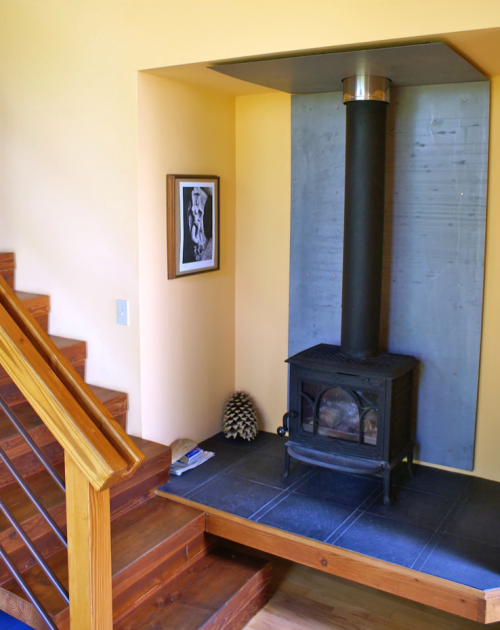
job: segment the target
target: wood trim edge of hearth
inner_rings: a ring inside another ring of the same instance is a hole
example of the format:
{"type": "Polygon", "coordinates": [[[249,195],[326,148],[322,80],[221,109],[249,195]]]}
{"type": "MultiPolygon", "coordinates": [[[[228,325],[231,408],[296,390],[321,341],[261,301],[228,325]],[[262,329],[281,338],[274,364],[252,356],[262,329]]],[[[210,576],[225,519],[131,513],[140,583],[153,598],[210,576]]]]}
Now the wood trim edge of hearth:
{"type": "Polygon", "coordinates": [[[156,494],[176,502],[191,506],[206,513],[206,531],[213,535],[301,564],[395,595],[484,624],[488,624],[500,621],[500,589],[485,591],[463,585],[344,549],[306,538],[234,515],[164,491],[157,491],[156,494]]]}

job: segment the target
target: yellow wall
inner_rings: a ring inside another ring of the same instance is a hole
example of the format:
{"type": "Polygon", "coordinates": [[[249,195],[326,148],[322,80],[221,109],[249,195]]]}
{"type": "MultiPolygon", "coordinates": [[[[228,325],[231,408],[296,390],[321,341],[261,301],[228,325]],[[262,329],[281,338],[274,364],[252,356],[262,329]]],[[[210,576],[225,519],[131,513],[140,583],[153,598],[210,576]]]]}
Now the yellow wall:
{"type": "Polygon", "coordinates": [[[288,337],[289,250],[290,234],[290,171],[291,149],[290,126],[291,122],[290,95],[276,94],[236,98],[236,169],[237,174],[236,287],[236,388],[246,391],[255,397],[265,429],[274,432],[287,408],[287,368],[284,361],[287,357],[288,337]]]}
{"type": "Polygon", "coordinates": [[[500,138],[500,75],[492,78],[491,89],[490,144],[486,236],[485,281],[484,292],[483,315],[478,408],[474,474],[480,476],[500,481],[500,408],[498,404],[499,392],[500,358],[500,285],[498,280],[500,276],[500,251],[498,245],[500,237],[500,138]]]}
{"type": "Polygon", "coordinates": [[[235,166],[235,119],[233,98],[141,72],[138,79],[139,151],[139,278],[141,371],[143,375],[141,386],[143,417],[155,421],[143,423],[143,437],[168,444],[177,438],[186,436],[199,441],[219,431],[221,410],[225,399],[234,389],[235,300],[234,295],[234,234],[235,212],[234,188],[235,166]],[[220,271],[168,281],[166,251],[166,194],[165,177],[166,173],[215,174],[220,175],[220,271]]]}
{"type": "MultiPolygon", "coordinates": [[[[141,70],[206,61],[409,38],[429,39],[442,33],[500,27],[500,2],[493,0],[187,0],[3,0],[0,4],[0,203],[1,212],[0,249],[16,251],[21,288],[49,292],[53,300],[52,332],[86,339],[89,343],[88,377],[96,383],[125,390],[130,394],[129,430],[134,434],[174,436],[186,416],[194,423],[192,381],[186,378],[170,381],[156,377],[189,373],[189,364],[195,358],[181,354],[165,335],[159,352],[152,347],[148,325],[157,326],[164,308],[164,320],[176,324],[179,338],[190,341],[192,318],[183,318],[178,299],[192,300],[198,283],[171,281],[168,290],[162,286],[162,271],[150,282],[146,273],[153,265],[146,234],[161,222],[159,184],[144,183],[144,155],[139,152],[137,74],[141,70]],[[130,299],[132,325],[122,328],[115,323],[115,299],[130,299]],[[155,208],[151,216],[141,215],[151,194],[155,208]],[[162,401],[172,401],[168,416],[162,412],[162,401]]],[[[284,98],[237,105],[241,115],[262,137],[251,138],[238,122],[238,138],[256,153],[238,161],[250,169],[241,175],[245,188],[237,187],[238,222],[256,236],[262,257],[253,267],[247,256],[260,257],[239,227],[236,240],[242,251],[236,261],[236,381],[252,388],[270,426],[282,410],[286,320],[286,296],[267,282],[286,276],[287,247],[280,224],[287,221],[283,202],[276,198],[275,189],[289,194],[283,166],[290,145],[279,122],[278,108],[287,116],[284,98]],[[257,192],[258,180],[248,187],[252,171],[261,172],[256,152],[267,145],[274,155],[272,169],[284,176],[257,192]],[[252,378],[243,362],[254,361],[258,344],[276,369],[252,378]],[[272,251],[252,217],[260,222],[267,207],[270,231],[281,247],[272,251]],[[247,280],[254,318],[245,314],[247,280]],[[280,392],[276,404],[270,405],[271,390],[280,392]],[[268,296],[273,296],[274,312],[265,304],[268,296]],[[282,151],[266,140],[282,141],[282,151]],[[244,325],[256,336],[245,338],[244,325]],[[277,126],[269,125],[266,110],[277,126]]],[[[500,478],[495,461],[495,387],[493,370],[497,315],[495,278],[499,272],[491,243],[495,236],[495,191],[490,192],[485,327],[484,359],[482,364],[478,440],[478,471],[500,478]]],[[[175,133],[164,147],[157,147],[164,169],[177,171],[186,145],[175,133]]],[[[231,343],[216,323],[207,333],[224,345],[224,380],[230,385],[231,343]]],[[[201,431],[207,435],[216,424],[215,411],[223,391],[216,390],[201,431]]],[[[470,57],[480,48],[486,65],[497,59],[485,44],[463,40],[470,57]]],[[[230,276],[216,288],[225,300],[223,321],[230,322],[230,276]]],[[[202,343],[196,358],[203,367],[213,361],[213,345],[202,343]]],[[[492,136],[492,173],[500,160],[499,140],[492,136]]],[[[214,168],[230,169],[228,162],[219,155],[214,168]]],[[[494,106],[493,130],[497,128],[498,109],[494,106]]],[[[166,120],[163,133],[175,131],[166,120]]],[[[216,322],[215,311],[210,310],[209,321],[216,322]]],[[[195,97],[187,99],[193,112],[195,97]]],[[[155,249],[162,240],[155,233],[155,249]]],[[[175,101],[166,103],[173,113],[175,101]]]]}

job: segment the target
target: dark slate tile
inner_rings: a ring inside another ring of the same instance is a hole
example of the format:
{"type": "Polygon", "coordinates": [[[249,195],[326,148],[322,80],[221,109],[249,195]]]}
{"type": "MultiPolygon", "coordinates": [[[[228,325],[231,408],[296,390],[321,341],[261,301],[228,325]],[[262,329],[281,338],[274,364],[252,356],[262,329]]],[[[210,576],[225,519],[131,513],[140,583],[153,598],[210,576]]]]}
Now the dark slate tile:
{"type": "Polygon", "coordinates": [[[204,464],[199,467],[186,472],[180,476],[171,475],[169,483],[166,484],[160,487],[159,490],[180,496],[185,496],[189,493],[197,489],[202,485],[209,481],[219,474],[219,471],[207,468],[206,469],[204,464]]]}
{"type": "Polygon", "coordinates": [[[469,482],[469,476],[419,465],[414,465],[414,478],[410,477],[406,466],[403,465],[395,470],[393,478],[394,484],[404,487],[456,499],[464,490],[469,482]]]}
{"type": "Polygon", "coordinates": [[[189,493],[194,491],[202,485],[232,465],[245,459],[247,455],[238,450],[217,442],[206,441],[199,444],[205,449],[215,453],[214,457],[205,462],[198,467],[184,473],[180,476],[171,475],[169,483],[159,489],[179,496],[185,496],[189,493]]]}
{"type": "Polygon", "coordinates": [[[407,523],[370,514],[364,513],[351,527],[334,542],[336,546],[348,549],[362,554],[407,567],[411,567],[430,539],[433,533],[431,530],[423,528],[407,523]]]}
{"type": "Polygon", "coordinates": [[[500,503],[493,504],[486,500],[482,501],[478,496],[473,497],[469,497],[458,513],[454,517],[453,522],[448,525],[447,532],[488,544],[500,547],[500,503]]]}
{"type": "Polygon", "coordinates": [[[426,573],[482,590],[500,587],[500,549],[478,542],[444,533],[442,539],[428,559],[421,570],[426,573]]]}
{"type": "Polygon", "coordinates": [[[300,485],[295,491],[299,493],[355,508],[360,506],[373,492],[381,487],[381,482],[377,480],[325,469],[317,469],[319,470],[306,480],[304,484],[300,485]]]}
{"type": "Polygon", "coordinates": [[[282,491],[277,489],[248,480],[231,476],[227,474],[222,474],[198,491],[189,496],[192,500],[242,517],[249,518],[258,510],[277,496],[282,491]]]}
{"type": "Polygon", "coordinates": [[[268,439],[268,443],[259,450],[260,453],[276,456],[281,458],[284,463],[285,445],[288,440],[288,438],[275,435],[274,438],[276,439],[268,439]]]}
{"type": "Polygon", "coordinates": [[[430,529],[436,530],[444,519],[454,503],[453,499],[403,488],[395,488],[395,502],[390,506],[384,506],[382,496],[378,497],[375,502],[367,508],[368,512],[403,522],[405,522],[430,529]]]}
{"type": "Polygon", "coordinates": [[[323,501],[302,495],[291,494],[259,519],[259,522],[296,534],[318,540],[324,541],[349,517],[353,510],[327,501],[323,501]]]}
{"type": "Polygon", "coordinates": [[[226,438],[223,432],[218,433],[210,438],[210,441],[214,441],[228,445],[249,452],[254,452],[275,441],[275,439],[279,437],[274,433],[260,431],[254,440],[248,441],[239,437],[235,438],[226,438]]]}
{"type": "Polygon", "coordinates": [[[232,475],[245,478],[278,488],[286,489],[295,483],[312,468],[297,461],[292,461],[289,478],[283,479],[283,472],[284,468],[283,461],[278,457],[264,454],[260,451],[246,456],[242,461],[231,468],[230,473],[232,475]]]}
{"type": "Polygon", "coordinates": [[[351,513],[349,517],[333,532],[325,542],[334,545],[335,541],[339,539],[343,533],[347,531],[351,526],[360,516],[363,512],[359,510],[355,509],[351,513]]]}
{"type": "Polygon", "coordinates": [[[250,454],[244,453],[239,449],[233,448],[229,445],[217,441],[207,440],[198,444],[205,450],[210,451],[215,453],[215,456],[202,465],[220,471],[226,469],[230,466],[241,461],[250,454]]]}
{"type": "Polygon", "coordinates": [[[480,505],[494,507],[500,507],[500,483],[482,478],[471,477],[466,492],[470,501],[480,505]]]}

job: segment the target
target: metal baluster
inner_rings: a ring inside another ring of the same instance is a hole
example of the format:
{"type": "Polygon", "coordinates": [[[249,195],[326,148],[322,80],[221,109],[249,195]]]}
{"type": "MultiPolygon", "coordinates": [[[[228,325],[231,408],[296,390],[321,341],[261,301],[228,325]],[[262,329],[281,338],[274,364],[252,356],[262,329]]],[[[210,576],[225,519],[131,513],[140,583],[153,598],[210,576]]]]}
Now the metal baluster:
{"type": "Polygon", "coordinates": [[[69,597],[68,592],[48,565],[43,557],[34,545],[20,524],[14,516],[1,497],[0,498],[0,508],[4,514],[16,531],[46,574],[49,579],[67,603],[69,603],[69,597]]]}
{"type": "Polygon", "coordinates": [[[61,542],[67,547],[67,541],[64,535],[49,513],[29,486],[14,464],[12,462],[0,446],[0,457],[11,473],[13,475],[27,495],[35,505],[61,542]]]}
{"type": "Polygon", "coordinates": [[[9,406],[6,400],[0,395],[0,406],[9,419],[14,425],[18,431],[23,437],[54,480],[63,491],[65,491],[65,486],[64,482],[59,474],[48,460],[19,419],[9,406]]]}
{"type": "Polygon", "coordinates": [[[0,556],[9,569],[21,588],[44,620],[49,628],[52,630],[58,630],[58,629],[54,622],[24,579],[19,571],[6,552],[4,548],[0,544],[0,556]]]}

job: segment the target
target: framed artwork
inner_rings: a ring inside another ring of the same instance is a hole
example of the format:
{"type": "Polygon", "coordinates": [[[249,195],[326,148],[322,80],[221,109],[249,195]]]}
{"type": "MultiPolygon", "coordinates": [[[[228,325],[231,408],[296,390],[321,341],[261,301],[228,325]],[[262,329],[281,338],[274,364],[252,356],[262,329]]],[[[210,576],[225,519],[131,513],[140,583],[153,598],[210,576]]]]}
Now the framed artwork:
{"type": "Polygon", "coordinates": [[[167,240],[168,280],[180,277],[219,269],[219,176],[167,175],[167,240]]]}

